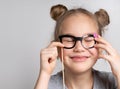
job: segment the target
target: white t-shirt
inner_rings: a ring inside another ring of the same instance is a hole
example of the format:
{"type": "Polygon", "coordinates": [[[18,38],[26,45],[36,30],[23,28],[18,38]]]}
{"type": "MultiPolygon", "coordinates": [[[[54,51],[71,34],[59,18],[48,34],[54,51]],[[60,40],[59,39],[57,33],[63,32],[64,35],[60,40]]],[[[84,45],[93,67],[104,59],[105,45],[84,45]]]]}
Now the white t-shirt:
{"type": "MultiPolygon", "coordinates": [[[[110,72],[105,72],[101,71],[93,70],[94,82],[93,89],[117,89],[117,86],[116,81],[112,73],[110,72]]],[[[51,78],[49,82],[48,89],[63,89],[63,85],[62,72],[60,72],[56,74],[51,76],[51,78]]],[[[67,87],[65,88],[67,89],[67,87]]]]}

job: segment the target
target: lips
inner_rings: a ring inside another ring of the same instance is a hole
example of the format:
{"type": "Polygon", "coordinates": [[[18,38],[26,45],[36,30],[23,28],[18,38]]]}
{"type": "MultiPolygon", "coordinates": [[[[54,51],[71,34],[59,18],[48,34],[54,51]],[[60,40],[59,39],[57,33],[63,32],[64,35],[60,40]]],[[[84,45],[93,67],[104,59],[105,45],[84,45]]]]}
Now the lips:
{"type": "Polygon", "coordinates": [[[90,57],[86,56],[73,56],[71,57],[70,57],[73,61],[78,62],[84,62],[90,57]]]}

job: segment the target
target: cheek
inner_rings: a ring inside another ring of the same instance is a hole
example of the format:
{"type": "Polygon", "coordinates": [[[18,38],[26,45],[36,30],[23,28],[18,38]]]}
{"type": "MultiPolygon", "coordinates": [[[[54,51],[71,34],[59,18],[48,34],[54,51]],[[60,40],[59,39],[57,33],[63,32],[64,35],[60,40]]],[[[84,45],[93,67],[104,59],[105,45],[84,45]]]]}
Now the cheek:
{"type": "Polygon", "coordinates": [[[90,53],[94,59],[97,59],[99,54],[99,53],[98,49],[94,48],[93,48],[89,50],[90,53]]]}
{"type": "Polygon", "coordinates": [[[72,53],[72,49],[63,49],[63,55],[62,55],[64,60],[69,59],[69,55],[72,53]]]}
{"type": "Polygon", "coordinates": [[[66,59],[66,55],[68,57],[69,54],[71,54],[72,49],[62,49],[64,50],[59,50],[59,55],[58,55],[61,61],[62,57],[64,59],[66,59]]]}
{"type": "MultiPolygon", "coordinates": [[[[99,50],[95,48],[91,48],[93,49],[89,49],[88,52],[91,54],[92,58],[96,60],[97,59],[98,59],[99,54],[99,50]]],[[[74,50],[70,49],[63,49],[63,54],[62,52],[63,55],[61,55],[61,51],[60,54],[60,58],[63,56],[64,58],[70,54],[72,54],[70,53],[74,50]]],[[[87,51],[87,50],[86,49],[86,51],[87,51]]]]}
{"type": "Polygon", "coordinates": [[[73,50],[71,49],[63,49],[63,55],[66,56],[72,53],[70,52],[73,52],[73,50]]]}

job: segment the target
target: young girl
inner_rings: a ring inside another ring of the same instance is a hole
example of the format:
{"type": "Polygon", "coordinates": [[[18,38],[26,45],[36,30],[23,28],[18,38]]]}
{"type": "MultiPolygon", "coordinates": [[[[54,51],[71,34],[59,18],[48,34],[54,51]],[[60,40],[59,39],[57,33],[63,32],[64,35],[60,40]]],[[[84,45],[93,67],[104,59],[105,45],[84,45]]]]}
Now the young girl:
{"type": "Polygon", "coordinates": [[[56,5],[51,8],[51,9],[50,13],[52,18],[56,21],[56,24],[54,36],[55,37],[54,42],[51,42],[49,46],[42,50],[41,49],[40,58],[40,71],[38,80],[36,84],[35,89],[120,89],[120,56],[112,46],[105,40],[101,37],[105,26],[109,24],[109,18],[108,14],[105,10],[101,9],[94,14],[82,8],[68,10],[65,6],[61,5],[56,5]],[[108,61],[111,67],[112,73],[105,72],[101,72],[92,68],[96,62],[99,58],[102,58],[108,61]],[[63,65],[64,70],[63,70],[55,75],[51,75],[55,67],[57,59],[58,56],[60,58],[63,65]],[[106,53],[102,53],[103,49],[106,53]]]}

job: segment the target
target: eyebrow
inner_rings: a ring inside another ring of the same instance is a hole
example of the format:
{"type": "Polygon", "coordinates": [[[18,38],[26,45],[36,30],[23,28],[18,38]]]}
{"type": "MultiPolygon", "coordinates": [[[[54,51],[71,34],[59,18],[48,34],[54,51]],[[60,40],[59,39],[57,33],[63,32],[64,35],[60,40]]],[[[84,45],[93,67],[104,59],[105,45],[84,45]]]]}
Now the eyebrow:
{"type": "MultiPolygon", "coordinates": [[[[70,33],[66,33],[68,34],[60,34],[63,35],[69,35],[74,37],[78,37],[78,36],[76,36],[70,33]]],[[[81,36],[79,36],[80,37],[90,34],[93,35],[95,33],[86,33],[81,36]]]]}
{"type": "Polygon", "coordinates": [[[65,34],[60,34],[62,35],[66,35],[75,36],[72,34],[69,33],[65,34]]]}

